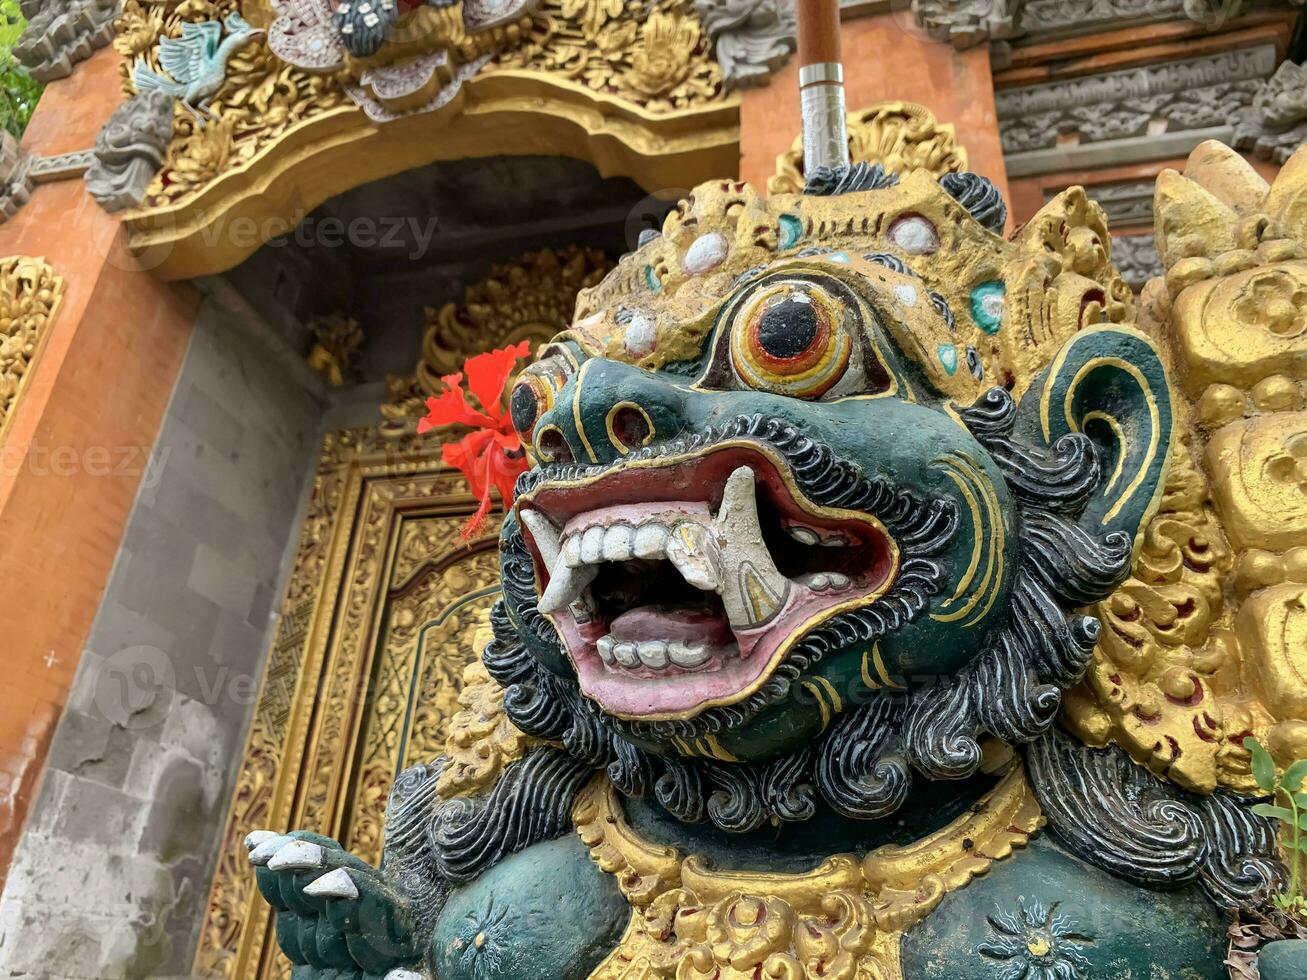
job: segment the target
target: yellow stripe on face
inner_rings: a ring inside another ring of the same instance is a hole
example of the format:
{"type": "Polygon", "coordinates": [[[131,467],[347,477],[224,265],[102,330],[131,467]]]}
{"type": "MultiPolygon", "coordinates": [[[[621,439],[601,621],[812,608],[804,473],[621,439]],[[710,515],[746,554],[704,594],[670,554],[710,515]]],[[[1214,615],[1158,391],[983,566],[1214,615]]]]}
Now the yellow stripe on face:
{"type": "Polygon", "coordinates": [[[818,706],[821,716],[823,733],[829,726],[833,716],[830,708],[824,700],[822,690],[816,684],[809,680],[801,681],[801,686],[813,696],[818,706]]]}

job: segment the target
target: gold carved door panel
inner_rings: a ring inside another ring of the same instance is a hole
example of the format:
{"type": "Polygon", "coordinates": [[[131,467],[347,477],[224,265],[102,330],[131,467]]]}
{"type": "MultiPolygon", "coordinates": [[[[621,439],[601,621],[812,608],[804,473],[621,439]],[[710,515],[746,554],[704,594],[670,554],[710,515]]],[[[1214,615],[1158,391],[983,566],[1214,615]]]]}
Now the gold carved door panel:
{"type": "Polygon", "coordinates": [[[476,506],[460,474],[434,461],[429,444],[386,440],[369,429],[332,433],[324,445],[276,639],[271,650],[226,825],[196,960],[196,975],[238,978],[289,978],[290,963],[276,951],[272,916],[259,895],[242,840],[250,830],[310,828],[337,838],[359,856],[374,863],[380,860],[386,799],[395,776],[406,767],[438,757],[473,646],[472,639],[498,593],[497,523],[469,546],[460,539],[460,527],[476,506]]]}

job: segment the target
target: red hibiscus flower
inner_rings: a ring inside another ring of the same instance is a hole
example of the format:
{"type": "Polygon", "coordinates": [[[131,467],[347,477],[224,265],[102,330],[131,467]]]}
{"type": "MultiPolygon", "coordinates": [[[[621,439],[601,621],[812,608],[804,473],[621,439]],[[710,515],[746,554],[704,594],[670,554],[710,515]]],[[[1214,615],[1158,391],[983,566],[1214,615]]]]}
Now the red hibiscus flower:
{"type": "Polygon", "coordinates": [[[424,433],[436,427],[451,425],[471,426],[473,430],[456,441],[441,446],[443,462],[460,470],[467,479],[472,494],[480,499],[480,506],[464,525],[461,534],[465,541],[472,539],[482,530],[492,507],[491,490],[496,489],[506,509],[511,504],[516,478],[529,467],[524,450],[509,415],[502,407],[504,389],[517,361],[529,356],[530,342],[525,342],[476,355],[465,361],[463,372],[441,377],[447,389],[427,400],[427,415],[418,422],[417,432],[424,433]],[[472,396],[480,408],[473,408],[466,395],[472,396]],[[461,385],[466,376],[467,392],[461,385]]]}

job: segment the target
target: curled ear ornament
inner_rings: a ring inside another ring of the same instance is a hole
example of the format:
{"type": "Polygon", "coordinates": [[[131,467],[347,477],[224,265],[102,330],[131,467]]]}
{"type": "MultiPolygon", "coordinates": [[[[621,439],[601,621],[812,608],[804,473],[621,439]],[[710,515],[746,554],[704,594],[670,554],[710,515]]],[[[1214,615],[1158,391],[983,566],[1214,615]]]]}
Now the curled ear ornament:
{"type": "Polygon", "coordinates": [[[1150,337],[1130,327],[1106,326],[1084,330],[1067,341],[1054,360],[1022,399],[1018,415],[1018,425],[1050,447],[1070,434],[1083,434],[1095,443],[1103,472],[1100,487],[1087,502],[1079,522],[1096,533],[1125,532],[1133,539],[1147,523],[1159,505],[1172,442],[1172,404],[1166,369],[1150,337]]]}

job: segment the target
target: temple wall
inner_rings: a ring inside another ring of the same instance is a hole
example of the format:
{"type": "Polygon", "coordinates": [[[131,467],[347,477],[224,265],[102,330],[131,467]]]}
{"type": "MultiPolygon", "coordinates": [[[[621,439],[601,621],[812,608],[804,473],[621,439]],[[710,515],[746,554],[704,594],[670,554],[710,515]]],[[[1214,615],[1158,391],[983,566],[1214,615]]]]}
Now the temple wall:
{"type": "Polygon", "coordinates": [[[51,748],[42,789],[33,804],[0,905],[0,972],[13,977],[70,978],[187,977],[214,854],[281,590],[281,583],[317,446],[325,396],[307,367],[279,357],[239,324],[239,319],[210,300],[202,308],[88,641],[51,748]]]}

